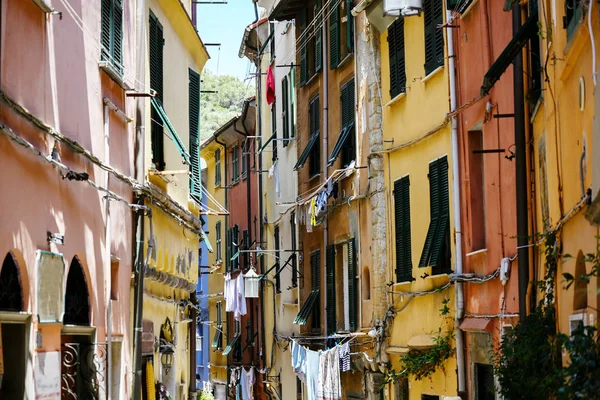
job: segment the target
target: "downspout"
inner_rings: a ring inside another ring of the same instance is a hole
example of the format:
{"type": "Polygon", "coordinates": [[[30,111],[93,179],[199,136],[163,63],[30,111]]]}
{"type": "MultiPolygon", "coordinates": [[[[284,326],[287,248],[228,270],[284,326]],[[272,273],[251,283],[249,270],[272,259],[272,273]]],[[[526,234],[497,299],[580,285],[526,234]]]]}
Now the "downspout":
{"type": "MultiPolygon", "coordinates": [[[[327,52],[327,24],[323,20],[322,29],[322,59],[323,81],[323,126],[321,152],[322,164],[322,183],[326,183],[328,170],[327,167],[328,159],[327,155],[328,151],[327,144],[328,146],[328,79],[329,81],[328,72],[329,70],[327,52]]],[[[326,268],[321,268],[321,282],[323,282],[323,314],[322,321],[325,332],[327,333],[327,300],[326,268]]],[[[323,254],[326,254],[328,242],[328,216],[326,215],[323,222],[323,254]]]]}
{"type": "MultiPolygon", "coordinates": [[[[527,295],[529,283],[529,258],[528,237],[527,166],[524,101],[523,58],[522,52],[520,50],[514,60],[514,119],[516,166],[516,191],[517,225],[518,283],[519,303],[519,316],[521,321],[527,316],[527,295]]],[[[513,36],[521,29],[521,7],[518,1],[513,8],[513,36]]]]}
{"type": "Polygon", "coordinates": [[[132,400],[141,400],[142,374],[142,329],[142,323],[144,280],[144,276],[145,270],[143,262],[144,240],[145,235],[144,222],[144,211],[142,207],[145,207],[145,195],[138,195],[135,203],[140,207],[137,212],[134,223],[136,233],[135,238],[136,249],[134,255],[135,258],[134,263],[135,284],[134,289],[134,352],[133,369],[134,377],[133,381],[132,400]]]}
{"type": "MultiPolygon", "coordinates": [[[[453,205],[455,240],[455,274],[460,276],[463,272],[463,266],[462,261],[463,257],[462,242],[461,214],[460,191],[459,156],[457,117],[455,114],[451,119],[452,176],[453,205]]],[[[462,282],[456,282],[454,286],[455,290],[455,329],[456,351],[458,383],[458,389],[459,395],[466,392],[464,341],[463,333],[460,328],[460,321],[463,317],[464,313],[464,290],[462,282]]],[[[455,112],[457,105],[456,69],[455,64],[456,55],[454,49],[454,30],[450,23],[447,33],[447,40],[449,65],[450,111],[455,112]]],[[[446,14],[446,21],[452,21],[453,17],[451,11],[447,9],[446,14]]]]}
{"type": "MultiPolygon", "coordinates": [[[[197,366],[196,362],[197,354],[196,342],[197,328],[197,310],[195,304],[192,306],[190,306],[190,315],[191,323],[190,321],[191,328],[189,329],[190,341],[190,381],[189,385],[190,399],[194,399],[197,397],[195,395],[198,389],[196,386],[196,382],[197,366]]],[[[190,293],[190,301],[193,303],[198,303],[196,299],[196,291],[190,293]]]]}
{"type": "MultiPolygon", "coordinates": [[[[107,383],[106,394],[108,400],[112,399],[111,389],[112,361],[112,308],[111,293],[112,289],[111,268],[111,229],[110,206],[110,197],[105,195],[105,210],[106,214],[105,229],[105,274],[104,278],[105,284],[106,327],[107,355],[106,368],[107,372],[106,383],[107,383]]],[[[104,102],[104,130],[105,152],[104,160],[107,165],[110,165],[110,135],[109,106],[106,100],[104,102]]],[[[109,177],[110,173],[106,170],[105,175],[105,187],[109,190],[109,177]]]]}

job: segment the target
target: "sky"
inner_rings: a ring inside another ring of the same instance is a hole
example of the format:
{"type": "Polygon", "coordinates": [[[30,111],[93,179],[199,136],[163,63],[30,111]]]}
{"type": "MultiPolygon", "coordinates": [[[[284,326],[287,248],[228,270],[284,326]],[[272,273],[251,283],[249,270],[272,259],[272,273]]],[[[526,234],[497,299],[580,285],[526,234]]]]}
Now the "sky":
{"type": "Polygon", "coordinates": [[[204,67],[217,75],[232,75],[244,80],[250,62],[247,58],[239,59],[238,54],[244,31],[247,25],[253,22],[255,18],[253,0],[227,0],[228,4],[197,4],[197,21],[199,34],[204,43],[221,43],[220,52],[218,46],[206,46],[211,58],[204,67]]]}

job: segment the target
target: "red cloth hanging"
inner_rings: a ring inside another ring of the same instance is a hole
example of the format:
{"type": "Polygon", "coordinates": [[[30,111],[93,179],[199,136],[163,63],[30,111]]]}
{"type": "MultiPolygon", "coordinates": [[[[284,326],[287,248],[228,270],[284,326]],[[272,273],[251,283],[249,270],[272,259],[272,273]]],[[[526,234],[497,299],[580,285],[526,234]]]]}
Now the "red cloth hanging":
{"type": "Polygon", "coordinates": [[[273,70],[273,66],[271,65],[268,69],[267,73],[266,82],[266,96],[267,102],[270,106],[275,100],[275,82],[273,70]]]}

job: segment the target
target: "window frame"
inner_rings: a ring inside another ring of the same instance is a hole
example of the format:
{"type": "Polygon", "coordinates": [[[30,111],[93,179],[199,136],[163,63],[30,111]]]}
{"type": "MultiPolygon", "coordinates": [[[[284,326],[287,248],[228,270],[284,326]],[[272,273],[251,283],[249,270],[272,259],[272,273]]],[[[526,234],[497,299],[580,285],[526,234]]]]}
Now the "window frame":
{"type": "Polygon", "coordinates": [[[389,62],[390,87],[389,91],[391,100],[399,95],[406,92],[406,68],[405,45],[406,44],[404,32],[404,17],[401,16],[394,21],[387,29],[388,35],[387,34],[389,62]]]}
{"type": "MultiPolygon", "coordinates": [[[[156,93],[155,97],[160,104],[165,108],[163,103],[164,71],[164,31],[161,23],[151,10],[149,16],[149,70],[150,86],[156,93]],[[160,72],[160,76],[152,73],[153,69],[160,72]]],[[[166,168],[166,163],[164,147],[164,128],[160,121],[161,119],[157,111],[152,106],[151,111],[151,147],[152,163],[158,171],[164,171],[166,168]]]]}
{"type": "MultiPolygon", "coordinates": [[[[320,135],[320,103],[319,94],[310,100],[309,105],[309,137],[319,132],[320,135]]],[[[321,173],[321,138],[319,137],[311,150],[309,157],[309,177],[311,178],[321,173]]]]}
{"type": "Polygon", "coordinates": [[[282,142],[283,147],[287,147],[289,141],[288,140],[290,136],[289,133],[290,128],[289,123],[289,90],[288,77],[286,74],[283,78],[281,82],[282,90],[282,115],[283,127],[282,132],[283,144],[282,142]]]}
{"type": "Polygon", "coordinates": [[[215,224],[215,234],[216,240],[215,238],[216,250],[216,264],[221,264],[223,260],[222,259],[223,254],[222,253],[222,225],[221,221],[217,221],[215,224]]]}
{"type": "Polygon", "coordinates": [[[410,194],[410,176],[406,175],[394,181],[394,214],[395,242],[395,255],[396,265],[395,270],[397,283],[406,282],[410,282],[414,280],[412,273],[413,266],[412,261],[411,221],[410,194]]]}
{"type": "Polygon", "coordinates": [[[240,178],[239,161],[239,145],[235,144],[237,145],[232,146],[231,155],[232,153],[232,183],[234,184],[238,183],[240,178]]]}
{"type": "Polygon", "coordinates": [[[425,40],[424,44],[425,56],[425,63],[424,68],[426,77],[439,68],[444,66],[445,60],[445,48],[444,29],[437,27],[444,23],[444,9],[443,0],[423,0],[424,26],[424,34],[425,40]],[[432,48],[432,53],[427,51],[428,48],[432,48]]]}
{"type": "Polygon", "coordinates": [[[351,162],[356,160],[356,132],[355,125],[352,128],[351,125],[355,124],[355,83],[354,78],[341,87],[340,103],[341,101],[341,113],[342,129],[340,132],[341,135],[344,129],[352,129],[352,131],[347,133],[349,136],[341,151],[341,163],[342,167],[348,166],[351,162]]]}
{"type": "Polygon", "coordinates": [[[313,331],[319,331],[320,333],[321,327],[320,317],[321,315],[321,295],[320,291],[321,279],[321,260],[320,249],[310,252],[311,279],[311,287],[312,291],[318,290],[319,292],[318,297],[317,295],[316,303],[311,313],[311,317],[312,321],[311,325],[313,331]]]}
{"type": "Polygon", "coordinates": [[[221,178],[222,180],[221,171],[221,149],[216,149],[214,153],[215,161],[215,186],[218,187],[221,185],[221,178]]]}

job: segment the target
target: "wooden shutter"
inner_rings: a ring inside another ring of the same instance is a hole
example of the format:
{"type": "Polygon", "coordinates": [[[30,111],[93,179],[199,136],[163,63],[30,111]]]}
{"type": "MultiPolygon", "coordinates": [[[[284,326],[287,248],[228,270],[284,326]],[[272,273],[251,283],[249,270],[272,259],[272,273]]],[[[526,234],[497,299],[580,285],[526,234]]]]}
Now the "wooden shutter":
{"type": "MultiPolygon", "coordinates": [[[[307,43],[304,39],[300,47],[300,87],[307,83],[308,77],[308,70],[307,47],[307,43]]],[[[298,34],[299,35],[305,34],[305,30],[307,29],[308,11],[307,9],[303,9],[300,15],[300,26],[301,28],[298,34]]]]}
{"type": "Polygon", "coordinates": [[[189,182],[190,188],[190,194],[198,201],[200,201],[201,195],[200,157],[199,150],[200,127],[199,122],[200,118],[199,114],[200,110],[200,76],[194,71],[189,68],[189,132],[190,170],[190,178],[189,182]]]}
{"type": "Polygon", "coordinates": [[[314,51],[315,57],[315,73],[321,71],[322,67],[322,62],[323,48],[322,43],[323,21],[324,21],[323,14],[319,14],[321,10],[321,1],[317,0],[314,8],[315,24],[314,22],[315,38],[315,47],[314,51]]]}
{"type": "MultiPolygon", "coordinates": [[[[240,248],[239,233],[239,227],[238,225],[234,225],[232,232],[232,257],[236,255],[238,252],[240,248]]],[[[235,259],[232,265],[232,269],[237,269],[239,268],[240,260],[240,256],[238,255],[235,259]]]]}
{"type": "Polygon", "coordinates": [[[103,60],[110,60],[111,48],[111,33],[113,30],[112,7],[112,0],[102,0],[101,5],[101,40],[102,48],[101,55],[103,60]]]}
{"type": "Polygon", "coordinates": [[[231,266],[232,260],[231,262],[232,252],[232,244],[231,246],[232,240],[232,231],[230,227],[228,230],[227,228],[226,241],[226,255],[225,253],[226,261],[226,271],[231,271],[231,266]]]}
{"type": "Polygon", "coordinates": [[[407,176],[394,182],[395,223],[396,255],[396,281],[401,282],[412,281],[412,263],[411,240],[410,211],[410,184],[409,177],[407,176]]]}
{"type": "Polygon", "coordinates": [[[297,257],[296,250],[296,214],[292,210],[290,219],[291,241],[291,249],[293,250],[292,265],[292,270],[291,285],[294,289],[297,287],[298,275],[297,257]]]}
{"type": "Polygon", "coordinates": [[[356,261],[356,256],[355,239],[353,238],[347,243],[348,257],[348,285],[349,283],[348,291],[349,323],[350,331],[356,331],[358,324],[358,308],[357,304],[358,298],[357,272],[356,261]]]}
{"type": "MultiPolygon", "coordinates": [[[[288,85],[288,79],[286,75],[282,81],[282,112],[283,128],[282,135],[283,139],[289,139],[289,108],[288,85]]],[[[288,144],[288,140],[283,140],[283,147],[286,147],[288,144]]]]}
{"type": "Polygon", "coordinates": [[[336,296],[335,273],[335,245],[328,245],[326,249],[326,297],[327,301],[326,305],[327,313],[327,333],[328,335],[336,332],[336,296]]]}
{"type": "Polygon", "coordinates": [[[404,27],[404,18],[400,16],[388,29],[389,60],[390,66],[390,95],[392,99],[399,94],[406,91],[405,58],[404,27]]]}
{"type": "Polygon", "coordinates": [[[354,18],[351,12],[353,5],[353,0],[346,0],[347,24],[346,23],[347,31],[347,36],[346,34],[347,41],[347,45],[348,53],[352,53],[354,44],[354,18]]]}
{"type": "Polygon", "coordinates": [[[276,272],[275,281],[275,285],[276,293],[281,293],[281,277],[280,279],[281,271],[281,266],[283,265],[283,261],[281,259],[281,255],[279,251],[280,249],[280,233],[279,226],[274,227],[274,245],[276,260],[276,265],[278,265],[275,271],[276,272]]]}
{"type": "MultiPolygon", "coordinates": [[[[162,27],[157,18],[151,12],[149,24],[149,45],[150,85],[152,89],[156,91],[156,98],[162,105],[163,99],[163,48],[164,44],[163,31],[162,27]]],[[[151,138],[152,160],[155,166],[159,170],[164,170],[165,166],[164,151],[164,134],[158,113],[153,107],[151,113],[151,138]]]]}
{"type": "Polygon", "coordinates": [[[122,57],[123,27],[123,11],[122,0],[113,0],[113,39],[112,56],[115,64],[113,64],[119,73],[122,73],[122,69],[123,62],[122,57]]]}
{"type": "Polygon", "coordinates": [[[431,258],[429,264],[436,267],[441,260],[443,247],[447,232],[449,228],[449,198],[448,175],[448,168],[447,157],[437,160],[436,166],[437,172],[437,193],[438,221],[438,225],[436,234],[432,244],[431,253],[431,258]]]}
{"type": "Polygon", "coordinates": [[[214,154],[215,160],[215,186],[220,186],[221,182],[221,164],[220,149],[216,149],[214,154]]]}
{"type": "Polygon", "coordinates": [[[290,114],[290,120],[291,124],[290,133],[290,137],[295,137],[296,126],[295,125],[295,111],[296,113],[295,106],[295,70],[296,69],[292,68],[289,75],[290,79],[289,78],[290,83],[289,88],[290,86],[290,108],[289,106],[290,114]]]}
{"type": "Polygon", "coordinates": [[[443,29],[436,26],[443,24],[443,7],[442,0],[423,0],[424,21],[425,39],[425,57],[426,61],[425,66],[425,70],[426,76],[432,72],[438,67],[444,65],[444,48],[443,29]]]}
{"type": "MultiPolygon", "coordinates": [[[[355,91],[354,80],[353,80],[343,86],[341,91],[342,125],[343,128],[349,127],[355,120],[355,91]]],[[[350,132],[347,133],[348,137],[343,147],[341,156],[342,166],[346,166],[350,164],[352,160],[355,160],[356,156],[356,136],[354,127],[352,127],[350,132]]]]}
{"type": "Polygon", "coordinates": [[[426,267],[430,265],[431,252],[434,240],[436,236],[438,225],[439,212],[440,208],[439,201],[439,181],[438,160],[431,162],[429,166],[430,205],[430,222],[422,255],[419,263],[419,267],[426,267]]]}
{"type": "MultiPolygon", "coordinates": [[[[311,253],[310,261],[311,265],[311,282],[313,290],[320,290],[320,273],[320,251],[318,250],[311,253]]],[[[315,302],[312,314],[312,324],[313,328],[320,328],[320,308],[321,310],[320,301],[320,293],[319,293],[315,302]]]]}
{"type": "Polygon", "coordinates": [[[338,2],[334,4],[330,5],[329,25],[330,39],[330,69],[335,69],[339,65],[341,56],[340,51],[340,30],[339,11],[339,7],[338,2]]]}

